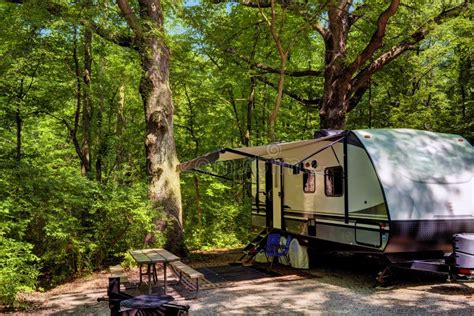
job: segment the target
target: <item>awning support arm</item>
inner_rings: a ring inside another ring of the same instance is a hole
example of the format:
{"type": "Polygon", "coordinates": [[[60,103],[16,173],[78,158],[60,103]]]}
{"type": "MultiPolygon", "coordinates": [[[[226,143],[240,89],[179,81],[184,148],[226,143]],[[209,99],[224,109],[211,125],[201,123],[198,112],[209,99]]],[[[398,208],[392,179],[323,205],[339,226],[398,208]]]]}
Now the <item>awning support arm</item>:
{"type": "MultiPolygon", "coordinates": [[[[333,146],[331,144],[331,148],[334,155],[337,161],[339,166],[342,166],[335,151],[333,146]]],[[[345,137],[344,140],[345,142],[345,137]]]]}
{"type": "Polygon", "coordinates": [[[255,155],[229,148],[225,148],[221,150],[221,154],[222,153],[228,152],[240,155],[246,157],[260,160],[261,161],[270,162],[275,165],[284,167],[292,169],[293,169],[298,166],[296,165],[289,164],[282,161],[267,158],[260,156],[255,155]]]}
{"type": "Polygon", "coordinates": [[[234,181],[234,179],[230,178],[220,175],[205,171],[193,168],[188,170],[192,171],[196,171],[196,172],[208,175],[213,176],[217,178],[218,178],[230,181],[234,181]]]}
{"type": "MultiPolygon", "coordinates": [[[[329,148],[330,147],[332,148],[333,145],[340,141],[344,139],[344,135],[343,137],[337,139],[326,146],[320,149],[308,156],[301,160],[298,164],[298,165],[302,163],[310,158],[323,151],[329,148]]],[[[336,157],[337,159],[337,156],[336,157]]]]}

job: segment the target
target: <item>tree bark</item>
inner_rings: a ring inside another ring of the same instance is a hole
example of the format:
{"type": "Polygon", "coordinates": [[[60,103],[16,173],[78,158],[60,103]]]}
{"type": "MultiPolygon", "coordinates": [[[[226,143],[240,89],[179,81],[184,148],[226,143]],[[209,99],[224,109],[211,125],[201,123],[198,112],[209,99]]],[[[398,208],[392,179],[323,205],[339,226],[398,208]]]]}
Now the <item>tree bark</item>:
{"type": "MultiPolygon", "coordinates": [[[[119,97],[116,116],[116,123],[115,132],[117,139],[121,139],[127,123],[125,117],[124,113],[125,109],[125,85],[121,84],[118,91],[119,97]]],[[[116,153],[117,157],[116,160],[116,165],[119,166],[125,161],[124,153],[125,155],[124,145],[121,141],[117,144],[116,153]]]]}
{"type": "MultiPolygon", "coordinates": [[[[82,97],[81,88],[82,84],[81,73],[77,51],[77,27],[74,31],[73,48],[73,57],[75,69],[76,81],[76,106],[74,118],[74,126],[69,128],[69,133],[74,145],[74,147],[80,161],[81,170],[82,172],[82,167],[84,163],[84,159],[82,153],[81,146],[78,139],[77,134],[79,123],[81,111],[82,97]]],[[[66,126],[69,127],[69,123],[67,123],[66,126]]]]}
{"type": "Polygon", "coordinates": [[[179,174],[175,170],[179,162],[177,157],[175,144],[173,136],[173,117],[174,109],[169,81],[169,72],[170,52],[163,39],[160,35],[164,30],[163,25],[163,15],[160,0],[139,0],[140,14],[140,20],[134,13],[126,0],[118,0],[117,2],[122,13],[136,35],[137,49],[141,59],[142,76],[140,83],[140,92],[144,106],[146,125],[145,140],[146,162],[146,168],[149,178],[149,198],[156,208],[163,207],[168,218],[167,223],[163,229],[166,236],[166,248],[175,253],[181,255],[185,254],[182,220],[182,210],[179,174]]]}
{"type": "MultiPolygon", "coordinates": [[[[252,125],[253,113],[255,106],[255,101],[256,85],[257,81],[254,75],[250,79],[250,91],[249,95],[247,99],[247,110],[246,129],[244,137],[244,141],[243,145],[247,147],[251,145],[252,135],[252,125]]],[[[243,187],[246,196],[250,198],[252,197],[252,190],[251,192],[252,184],[252,171],[247,164],[243,187]]]]}
{"type": "Polygon", "coordinates": [[[461,56],[459,63],[459,69],[458,84],[460,89],[461,101],[461,113],[462,119],[465,123],[469,123],[469,121],[465,120],[467,117],[467,106],[472,99],[472,67],[474,63],[474,59],[472,55],[468,54],[469,50],[463,51],[462,46],[459,46],[458,49],[461,56]]]}
{"type": "Polygon", "coordinates": [[[83,84],[84,87],[83,92],[83,101],[82,105],[83,112],[82,118],[83,138],[81,146],[81,151],[83,159],[81,161],[81,175],[91,177],[91,150],[90,146],[91,138],[91,130],[90,128],[93,108],[91,92],[92,59],[92,31],[86,28],[84,31],[84,61],[83,84]]]}
{"type": "Polygon", "coordinates": [[[278,83],[277,95],[274,107],[268,118],[269,133],[269,137],[272,142],[276,140],[275,126],[276,124],[277,116],[281,107],[281,103],[282,101],[284,84],[285,76],[285,70],[287,59],[288,54],[284,54],[281,58],[280,69],[280,73],[278,83]]]}
{"type": "MultiPolygon", "coordinates": [[[[18,101],[15,114],[16,130],[16,160],[18,164],[21,160],[22,156],[22,130],[23,122],[21,114],[20,100],[18,100],[18,101]]],[[[22,86],[23,84],[23,79],[22,81],[22,86]]]]}
{"type": "Polygon", "coordinates": [[[228,89],[229,101],[232,106],[233,111],[236,122],[236,125],[238,129],[241,143],[244,143],[245,141],[245,136],[244,132],[243,127],[240,120],[236,102],[234,94],[232,87],[229,87],[228,89]]]}
{"type": "Polygon", "coordinates": [[[250,79],[250,92],[247,101],[247,111],[246,128],[244,140],[244,146],[248,147],[248,145],[249,147],[251,142],[252,128],[252,124],[253,112],[255,105],[255,97],[256,83],[256,79],[253,75],[250,79]]]}
{"type": "Polygon", "coordinates": [[[119,96],[117,112],[117,117],[116,132],[117,138],[121,136],[125,127],[126,122],[124,114],[125,106],[125,85],[121,83],[119,90],[119,96]]]}
{"type": "MultiPolygon", "coordinates": [[[[102,178],[103,160],[107,153],[107,147],[106,136],[104,136],[103,129],[104,112],[105,104],[104,89],[101,83],[99,86],[100,90],[100,99],[98,103],[97,111],[96,138],[97,149],[96,150],[95,173],[97,182],[102,182],[102,178]]],[[[102,82],[104,67],[104,62],[103,58],[100,58],[99,63],[99,76],[98,81],[102,82]]]]}
{"type": "Polygon", "coordinates": [[[143,74],[140,84],[140,92],[144,104],[146,120],[146,131],[145,142],[147,171],[149,176],[149,198],[156,207],[163,206],[170,220],[167,238],[167,248],[177,253],[182,254],[184,250],[180,185],[179,176],[175,169],[179,162],[177,157],[173,135],[173,117],[174,109],[169,81],[169,51],[160,38],[153,37],[146,40],[147,46],[141,54],[143,74]]]}
{"type": "Polygon", "coordinates": [[[34,69],[30,76],[32,78],[29,84],[25,85],[25,78],[20,79],[20,83],[19,90],[16,96],[15,124],[16,126],[16,151],[15,160],[20,163],[22,156],[22,137],[23,123],[22,110],[22,106],[24,99],[27,95],[32,87],[35,80],[36,73],[41,63],[38,63],[34,69]]]}
{"type": "MultiPolygon", "coordinates": [[[[346,113],[349,106],[351,86],[350,86],[352,71],[347,68],[354,65],[348,66],[346,60],[346,50],[347,38],[350,26],[349,21],[350,13],[346,10],[348,5],[347,1],[339,1],[339,3],[331,2],[328,5],[328,14],[329,22],[327,30],[325,30],[323,38],[325,43],[324,91],[320,104],[320,129],[345,129],[345,123],[346,113]]],[[[355,60],[362,62],[358,56],[355,60]]]]}

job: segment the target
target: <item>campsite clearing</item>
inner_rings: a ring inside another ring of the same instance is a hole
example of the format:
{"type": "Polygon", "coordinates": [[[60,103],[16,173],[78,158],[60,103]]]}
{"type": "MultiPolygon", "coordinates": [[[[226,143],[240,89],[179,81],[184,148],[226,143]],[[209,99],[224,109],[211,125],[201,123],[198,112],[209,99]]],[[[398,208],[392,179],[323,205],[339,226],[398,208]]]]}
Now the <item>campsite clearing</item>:
{"type": "MultiPolygon", "coordinates": [[[[474,308],[474,284],[463,285],[454,283],[445,283],[439,276],[410,273],[402,274],[391,287],[379,288],[374,280],[374,263],[360,257],[331,257],[323,257],[317,266],[303,273],[306,277],[292,277],[291,274],[283,276],[256,278],[236,281],[226,285],[201,290],[196,299],[186,300],[171,286],[171,294],[180,302],[191,306],[191,315],[225,314],[234,313],[243,314],[265,313],[278,314],[381,314],[415,314],[419,315],[438,314],[472,315],[474,308]]],[[[54,314],[59,315],[69,314],[80,315],[109,315],[107,303],[96,301],[97,297],[105,296],[108,273],[98,273],[61,286],[47,293],[33,295],[28,298],[36,300],[36,309],[23,315],[37,314],[46,315],[54,314]]],[[[226,266],[236,254],[203,254],[200,259],[190,264],[196,267],[226,266]]],[[[132,270],[128,274],[137,276],[137,271],[132,270]]],[[[302,273],[294,269],[295,274],[302,273]]]]}

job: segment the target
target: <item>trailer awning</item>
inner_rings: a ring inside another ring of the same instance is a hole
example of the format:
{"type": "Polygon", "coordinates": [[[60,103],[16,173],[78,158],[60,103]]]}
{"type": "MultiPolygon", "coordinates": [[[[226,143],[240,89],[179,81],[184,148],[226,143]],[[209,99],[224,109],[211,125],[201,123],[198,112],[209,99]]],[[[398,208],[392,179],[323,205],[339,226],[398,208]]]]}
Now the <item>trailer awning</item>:
{"type": "Polygon", "coordinates": [[[341,133],[315,139],[291,142],[275,143],[267,145],[251,147],[233,148],[224,148],[209,153],[205,155],[180,164],[177,167],[177,171],[180,172],[201,167],[217,161],[227,161],[246,158],[276,159],[284,157],[284,153],[287,151],[309,146],[321,142],[341,138],[341,133]]]}

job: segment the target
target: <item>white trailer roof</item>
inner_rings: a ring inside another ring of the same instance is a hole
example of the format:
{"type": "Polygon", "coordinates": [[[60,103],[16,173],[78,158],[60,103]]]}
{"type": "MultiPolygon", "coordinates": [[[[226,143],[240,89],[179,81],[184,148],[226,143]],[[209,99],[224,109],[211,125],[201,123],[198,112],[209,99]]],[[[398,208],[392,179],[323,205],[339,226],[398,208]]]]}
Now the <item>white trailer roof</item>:
{"type": "Polygon", "coordinates": [[[408,129],[375,129],[373,130],[358,130],[352,131],[360,140],[370,155],[384,191],[390,215],[392,220],[444,219],[453,216],[469,216],[474,217],[474,179],[474,149],[465,139],[457,135],[436,133],[432,132],[408,129]]]}

